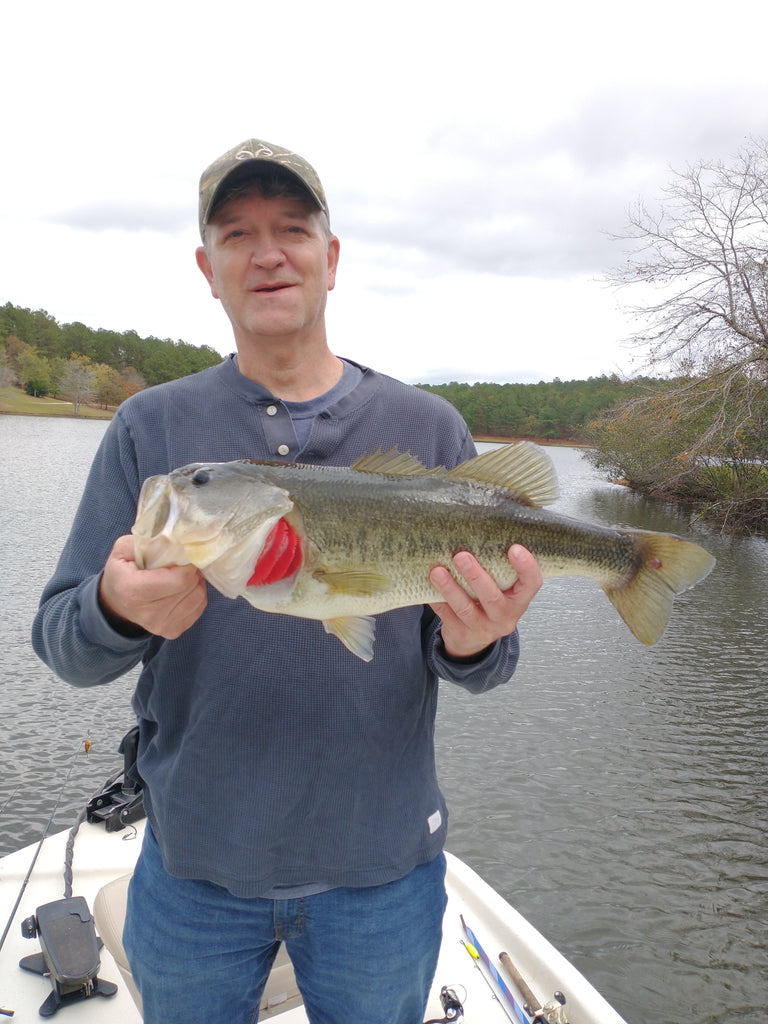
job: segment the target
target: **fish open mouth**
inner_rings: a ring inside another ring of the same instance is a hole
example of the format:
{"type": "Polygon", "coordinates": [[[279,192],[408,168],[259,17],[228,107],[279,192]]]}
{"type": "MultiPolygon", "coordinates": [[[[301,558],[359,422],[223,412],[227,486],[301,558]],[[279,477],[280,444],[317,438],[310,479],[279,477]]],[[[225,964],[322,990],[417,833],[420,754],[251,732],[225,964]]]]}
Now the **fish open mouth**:
{"type": "Polygon", "coordinates": [[[219,539],[235,516],[236,510],[228,510],[221,518],[197,524],[196,528],[184,530],[183,536],[177,536],[177,529],[183,513],[176,490],[161,477],[151,483],[145,484],[146,494],[142,499],[139,513],[132,529],[135,540],[135,557],[137,566],[142,569],[158,567],[171,564],[180,565],[191,563],[201,568],[219,557],[219,539]]]}
{"type": "Polygon", "coordinates": [[[135,532],[151,540],[163,531],[171,515],[172,497],[172,491],[165,477],[155,477],[145,481],[141,492],[135,532]]]}

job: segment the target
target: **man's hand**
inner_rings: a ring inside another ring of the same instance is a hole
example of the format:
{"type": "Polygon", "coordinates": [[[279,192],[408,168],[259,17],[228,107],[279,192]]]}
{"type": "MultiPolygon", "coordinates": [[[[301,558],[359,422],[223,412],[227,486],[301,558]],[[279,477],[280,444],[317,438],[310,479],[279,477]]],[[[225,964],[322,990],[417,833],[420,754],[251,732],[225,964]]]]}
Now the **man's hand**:
{"type": "Polygon", "coordinates": [[[452,658],[467,658],[476,655],[498,639],[514,632],[519,620],[542,585],[542,574],[532,554],[521,545],[513,544],[508,551],[509,562],[519,575],[510,590],[502,591],[470,552],[458,552],[453,559],[453,566],[466,581],[476,596],[474,601],[444,566],[437,566],[430,572],[430,580],[443,597],[445,601],[430,605],[443,622],[441,632],[446,653],[452,658]]]}
{"type": "Polygon", "coordinates": [[[106,563],[99,587],[99,601],[105,616],[117,631],[128,635],[139,632],[136,627],[166,639],[176,639],[198,619],[207,605],[206,583],[195,566],[189,565],[141,571],[135,564],[134,538],[128,535],[118,538],[106,563]]]}

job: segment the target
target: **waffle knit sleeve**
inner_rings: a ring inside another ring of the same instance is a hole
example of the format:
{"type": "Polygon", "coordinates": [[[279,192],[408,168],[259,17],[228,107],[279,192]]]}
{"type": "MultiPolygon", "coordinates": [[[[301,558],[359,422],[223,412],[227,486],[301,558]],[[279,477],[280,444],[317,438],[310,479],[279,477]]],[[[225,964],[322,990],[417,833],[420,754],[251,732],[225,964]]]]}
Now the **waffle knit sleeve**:
{"type": "Polygon", "coordinates": [[[39,657],[60,677],[73,685],[88,686],[108,682],[122,675],[138,663],[152,642],[153,637],[128,638],[115,631],[102,614],[98,601],[98,588],[101,572],[117,537],[129,532],[134,518],[139,486],[130,434],[119,413],[112,422],[95,457],[71,531],[53,576],[44,589],[32,631],[32,644],[39,657]]]}

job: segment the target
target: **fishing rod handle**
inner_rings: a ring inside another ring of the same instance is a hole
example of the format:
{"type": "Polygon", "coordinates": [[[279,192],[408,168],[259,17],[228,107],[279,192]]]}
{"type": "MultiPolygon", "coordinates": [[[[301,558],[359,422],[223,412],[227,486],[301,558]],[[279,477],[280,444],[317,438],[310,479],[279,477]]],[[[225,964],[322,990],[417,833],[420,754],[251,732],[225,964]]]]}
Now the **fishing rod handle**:
{"type": "Polygon", "coordinates": [[[542,1007],[540,1002],[534,994],[525,980],[520,973],[507,952],[501,952],[498,957],[514,982],[534,1016],[540,1011],[542,1007]]]}

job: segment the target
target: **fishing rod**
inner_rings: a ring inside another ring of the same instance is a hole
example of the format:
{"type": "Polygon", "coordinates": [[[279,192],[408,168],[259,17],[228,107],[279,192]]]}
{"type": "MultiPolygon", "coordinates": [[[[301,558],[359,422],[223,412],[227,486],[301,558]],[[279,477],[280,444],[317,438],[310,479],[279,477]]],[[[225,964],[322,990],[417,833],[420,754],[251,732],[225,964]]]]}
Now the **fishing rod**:
{"type": "Polygon", "coordinates": [[[531,1019],[517,1002],[514,996],[493,964],[474,933],[466,923],[464,917],[460,915],[462,927],[469,941],[462,943],[473,960],[478,971],[508,1019],[514,1024],[532,1024],[531,1019]],[[493,986],[479,966],[478,960],[482,960],[502,993],[511,1006],[517,1019],[517,1023],[500,999],[493,986]]]}
{"type": "MultiPolygon", "coordinates": [[[[515,1021],[500,1000],[499,996],[479,965],[480,954],[476,948],[469,942],[460,939],[461,944],[473,960],[473,965],[478,972],[485,983],[491,995],[491,997],[500,1007],[511,1024],[515,1024],[515,1021]]],[[[519,1024],[531,1024],[528,1018],[522,1019],[518,1017],[519,1024]]]]}
{"type": "MultiPolygon", "coordinates": [[[[462,926],[470,942],[462,943],[475,961],[482,960],[488,969],[493,980],[512,1007],[520,1024],[568,1024],[565,1009],[566,997],[559,991],[555,991],[553,1000],[544,1004],[537,998],[506,952],[500,953],[499,958],[522,995],[524,1001],[521,1007],[474,933],[465,922],[463,915],[460,915],[462,926]]],[[[504,1010],[507,1017],[512,1020],[487,978],[483,975],[484,979],[504,1010]]]]}
{"type": "Polygon", "coordinates": [[[15,903],[6,924],[0,940],[0,951],[2,949],[27,886],[44,843],[47,837],[65,790],[69,782],[75,763],[77,755],[83,747],[79,744],[72,756],[67,774],[56,798],[53,809],[49,817],[35,851],[27,873],[23,881],[15,903]]]}
{"type": "Polygon", "coordinates": [[[499,959],[522,994],[524,999],[524,1009],[533,1016],[533,1024],[568,1024],[564,1009],[566,998],[560,990],[555,991],[553,1000],[545,1006],[536,996],[511,959],[507,952],[502,951],[499,955],[499,959]]]}

